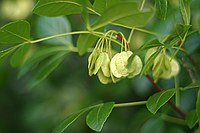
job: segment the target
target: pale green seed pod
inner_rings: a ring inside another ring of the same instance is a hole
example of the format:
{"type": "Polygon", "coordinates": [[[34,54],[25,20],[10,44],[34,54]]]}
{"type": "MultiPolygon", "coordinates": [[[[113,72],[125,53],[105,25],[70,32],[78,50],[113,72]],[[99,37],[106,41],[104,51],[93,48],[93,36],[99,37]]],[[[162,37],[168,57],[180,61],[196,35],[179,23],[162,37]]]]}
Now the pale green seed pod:
{"type": "Polygon", "coordinates": [[[101,64],[102,66],[104,59],[105,55],[102,51],[102,54],[101,52],[95,63],[95,66],[93,74],[96,75],[100,68],[101,68],[101,64]]]}
{"type": "Polygon", "coordinates": [[[180,67],[178,63],[175,59],[171,59],[169,56],[165,57],[169,60],[170,68],[170,73],[166,74],[163,76],[162,77],[162,78],[169,79],[172,77],[177,76],[180,70],[180,67]]]}
{"type": "Polygon", "coordinates": [[[128,65],[128,59],[132,54],[132,52],[131,51],[127,51],[127,52],[124,51],[120,53],[119,54],[117,57],[116,61],[115,61],[117,72],[118,70],[118,73],[124,77],[128,76],[129,73],[128,72],[127,63],[128,65]]]}
{"type": "Polygon", "coordinates": [[[106,77],[103,73],[101,69],[100,69],[97,74],[98,77],[100,82],[103,84],[107,84],[112,82],[112,79],[108,77],[106,77]]]}
{"type": "Polygon", "coordinates": [[[162,69],[162,73],[161,73],[160,77],[163,78],[167,79],[171,74],[171,70],[172,72],[170,61],[168,57],[166,56],[168,55],[165,55],[163,61],[162,69]]]}
{"type": "Polygon", "coordinates": [[[91,77],[94,73],[96,61],[99,56],[100,53],[99,50],[94,49],[93,51],[88,58],[88,66],[89,74],[91,77]]]}
{"type": "Polygon", "coordinates": [[[180,67],[178,62],[174,59],[173,58],[170,62],[171,66],[171,76],[177,76],[180,70],[180,67]]]}
{"type": "Polygon", "coordinates": [[[137,75],[141,72],[143,65],[143,64],[139,56],[135,55],[135,57],[134,57],[130,66],[128,70],[129,73],[128,78],[131,78],[137,75]]]}
{"type": "Polygon", "coordinates": [[[116,54],[115,54],[111,60],[110,67],[111,72],[115,77],[120,78],[123,76],[119,73],[118,72],[116,65],[116,61],[118,58],[119,53],[118,53],[116,54]]]}
{"type": "Polygon", "coordinates": [[[112,76],[110,74],[110,59],[108,53],[104,52],[103,51],[104,57],[103,62],[101,66],[102,71],[104,75],[104,76],[108,77],[112,76]]]}
{"type": "Polygon", "coordinates": [[[147,62],[152,55],[157,51],[157,48],[151,48],[147,50],[145,57],[145,63],[147,63],[147,62]]]}
{"type": "Polygon", "coordinates": [[[159,54],[155,59],[153,64],[152,71],[153,76],[155,80],[158,80],[160,76],[162,73],[162,67],[164,60],[164,56],[161,54],[159,54]]]}

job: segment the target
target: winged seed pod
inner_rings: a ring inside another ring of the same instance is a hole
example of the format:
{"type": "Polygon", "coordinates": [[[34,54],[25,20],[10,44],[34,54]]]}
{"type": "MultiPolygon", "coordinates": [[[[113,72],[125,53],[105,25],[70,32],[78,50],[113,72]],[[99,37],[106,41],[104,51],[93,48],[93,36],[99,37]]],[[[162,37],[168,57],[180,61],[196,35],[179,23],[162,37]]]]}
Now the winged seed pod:
{"type": "MultiPolygon", "coordinates": [[[[171,59],[171,57],[164,52],[161,51],[154,60],[152,66],[153,67],[149,66],[151,67],[153,76],[156,82],[159,78],[169,79],[174,76],[175,76],[179,73],[180,67],[178,63],[175,59],[171,59]]],[[[157,48],[152,48],[148,50],[145,57],[145,63],[147,63],[147,62],[152,55],[157,51],[157,48]]]]}
{"type": "Polygon", "coordinates": [[[113,56],[112,52],[111,43],[111,39],[110,40],[105,37],[106,36],[110,37],[108,38],[116,39],[116,34],[118,34],[118,32],[114,31],[108,31],[105,35],[98,40],[96,45],[93,51],[89,57],[88,58],[88,66],[89,74],[90,76],[95,75],[97,75],[99,80],[102,84],[107,84],[112,82],[115,83],[121,79],[125,77],[131,78],[139,74],[141,70],[143,65],[141,60],[139,56],[135,55],[134,58],[129,58],[134,54],[129,50],[129,47],[125,38],[121,32],[120,34],[122,37],[122,43],[121,48],[122,52],[118,53],[113,56]],[[128,60],[131,59],[131,61],[128,60]]]}
{"type": "Polygon", "coordinates": [[[111,71],[114,76],[118,78],[126,77],[130,76],[128,77],[133,77],[139,74],[142,68],[142,62],[140,58],[136,55],[131,62],[131,64],[129,68],[128,67],[128,60],[133,53],[130,51],[123,51],[123,52],[115,54],[111,61],[110,66],[111,71]]]}

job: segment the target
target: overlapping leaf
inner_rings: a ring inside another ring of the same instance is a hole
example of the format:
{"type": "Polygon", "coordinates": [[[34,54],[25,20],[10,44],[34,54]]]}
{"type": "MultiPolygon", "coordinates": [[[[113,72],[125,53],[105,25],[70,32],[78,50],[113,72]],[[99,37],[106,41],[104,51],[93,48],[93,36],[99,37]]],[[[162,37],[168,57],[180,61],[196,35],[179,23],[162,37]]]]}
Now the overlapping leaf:
{"type": "Polygon", "coordinates": [[[27,53],[31,47],[31,44],[24,44],[24,45],[17,49],[15,53],[13,54],[10,62],[13,67],[16,67],[22,65],[25,60],[27,53]]]}
{"type": "Polygon", "coordinates": [[[67,48],[66,46],[45,46],[47,47],[42,47],[35,52],[25,63],[26,64],[22,65],[20,71],[19,76],[23,76],[25,74],[29,71],[30,71],[34,68],[38,68],[38,72],[34,73],[36,74],[36,79],[38,80],[42,80],[48,76],[61,62],[64,58],[64,55],[68,53],[67,48]],[[39,67],[39,64],[44,60],[47,59],[47,63],[46,61],[42,66],[39,67]]]}
{"type": "Polygon", "coordinates": [[[30,39],[30,25],[27,21],[21,20],[19,21],[17,21],[9,23],[4,26],[0,28],[0,43],[7,44],[11,44],[22,43],[26,41],[29,41],[30,39]]]}
{"type": "Polygon", "coordinates": [[[89,107],[84,109],[83,109],[77,112],[72,114],[65,119],[64,119],[62,123],[57,126],[53,131],[53,133],[62,133],[63,132],[74,122],[81,116],[86,112],[92,109],[94,107],[89,107]]]}
{"type": "Polygon", "coordinates": [[[143,12],[139,11],[137,4],[133,2],[126,2],[122,3],[119,3],[112,6],[104,11],[99,19],[92,27],[93,29],[97,29],[102,27],[110,23],[116,23],[117,25],[121,25],[129,28],[141,26],[144,26],[148,21],[151,17],[153,13],[152,11],[143,12]]]}
{"type": "Polygon", "coordinates": [[[114,102],[109,102],[111,103],[107,103],[100,105],[102,106],[99,106],[90,111],[88,115],[87,116],[87,117],[86,121],[88,126],[92,129],[98,132],[100,132],[101,131],[104,124],[107,119],[112,111],[112,110],[114,106],[114,102]]]}
{"type": "Polygon", "coordinates": [[[189,112],[186,117],[186,122],[189,127],[189,128],[193,128],[198,121],[198,117],[196,111],[194,110],[190,112],[189,112]]]}
{"type": "MultiPolygon", "coordinates": [[[[40,0],[35,7],[33,11],[35,13],[39,15],[46,16],[59,16],[73,14],[81,13],[82,11],[82,4],[81,0],[61,0],[63,1],[59,0],[40,0]]],[[[91,3],[87,0],[87,5],[88,9],[93,7],[92,6],[91,3]]]]}
{"type": "Polygon", "coordinates": [[[168,90],[154,94],[155,95],[150,96],[148,100],[147,101],[147,105],[146,103],[147,108],[151,113],[155,114],[163,105],[169,101],[171,97],[173,97],[176,91],[175,89],[170,89],[168,90]]]}

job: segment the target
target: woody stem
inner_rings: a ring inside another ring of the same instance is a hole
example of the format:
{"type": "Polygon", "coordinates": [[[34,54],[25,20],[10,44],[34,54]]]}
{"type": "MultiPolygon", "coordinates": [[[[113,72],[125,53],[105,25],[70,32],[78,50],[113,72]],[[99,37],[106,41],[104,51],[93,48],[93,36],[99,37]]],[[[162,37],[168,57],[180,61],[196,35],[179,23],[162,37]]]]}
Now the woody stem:
{"type": "MultiPolygon", "coordinates": [[[[186,113],[184,112],[179,108],[178,108],[172,100],[168,100],[170,101],[168,102],[176,112],[180,114],[184,119],[186,115],[186,113]]],[[[146,77],[151,83],[158,92],[162,91],[161,87],[156,83],[154,81],[151,77],[150,75],[146,75],[146,77]]]]}

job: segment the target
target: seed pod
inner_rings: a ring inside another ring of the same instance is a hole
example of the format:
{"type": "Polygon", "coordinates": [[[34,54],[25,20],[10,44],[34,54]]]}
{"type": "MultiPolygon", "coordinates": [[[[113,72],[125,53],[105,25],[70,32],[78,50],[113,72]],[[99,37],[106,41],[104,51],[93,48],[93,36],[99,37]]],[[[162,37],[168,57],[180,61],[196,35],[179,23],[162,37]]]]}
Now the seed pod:
{"type": "Polygon", "coordinates": [[[112,79],[108,77],[106,77],[103,73],[101,69],[100,69],[97,74],[98,77],[100,82],[103,84],[107,84],[113,81],[112,80],[112,79]]]}
{"type": "Polygon", "coordinates": [[[124,51],[122,52],[117,56],[117,60],[115,61],[116,67],[117,70],[119,74],[120,74],[124,77],[128,76],[128,68],[127,70],[128,59],[132,54],[132,52],[131,51],[127,51],[127,52],[124,51]]]}
{"type": "Polygon", "coordinates": [[[152,55],[157,51],[157,48],[152,48],[148,49],[148,51],[146,52],[145,59],[145,63],[147,63],[147,62],[152,55]]]}
{"type": "Polygon", "coordinates": [[[116,61],[118,58],[119,53],[115,54],[111,60],[110,67],[111,72],[115,77],[120,78],[123,76],[119,73],[118,72],[117,68],[116,67],[116,61]]]}
{"type": "Polygon", "coordinates": [[[162,72],[160,76],[162,78],[166,78],[166,80],[169,76],[170,78],[171,72],[171,66],[169,58],[168,59],[167,55],[165,55],[163,61],[162,72]]]}
{"type": "Polygon", "coordinates": [[[101,66],[102,71],[104,75],[104,76],[108,77],[112,76],[110,74],[110,59],[108,53],[104,52],[103,51],[104,57],[103,62],[101,66]]]}
{"type": "Polygon", "coordinates": [[[96,75],[94,74],[98,74],[97,73],[101,67],[101,66],[103,63],[105,54],[103,52],[101,53],[100,54],[95,63],[95,66],[93,74],[96,75]]]}
{"type": "Polygon", "coordinates": [[[139,56],[135,55],[135,57],[134,57],[128,70],[129,74],[128,78],[131,78],[137,75],[141,72],[143,64],[139,56]]]}
{"type": "Polygon", "coordinates": [[[94,49],[94,50],[90,55],[88,59],[88,66],[89,74],[91,77],[94,73],[95,65],[96,61],[99,56],[99,52],[100,54],[99,50],[94,49]]]}
{"type": "Polygon", "coordinates": [[[180,69],[180,67],[178,63],[175,59],[171,59],[168,55],[167,57],[169,61],[170,69],[170,73],[166,74],[164,74],[166,75],[161,77],[167,79],[168,79],[172,77],[177,75],[179,73],[180,69]]]}

